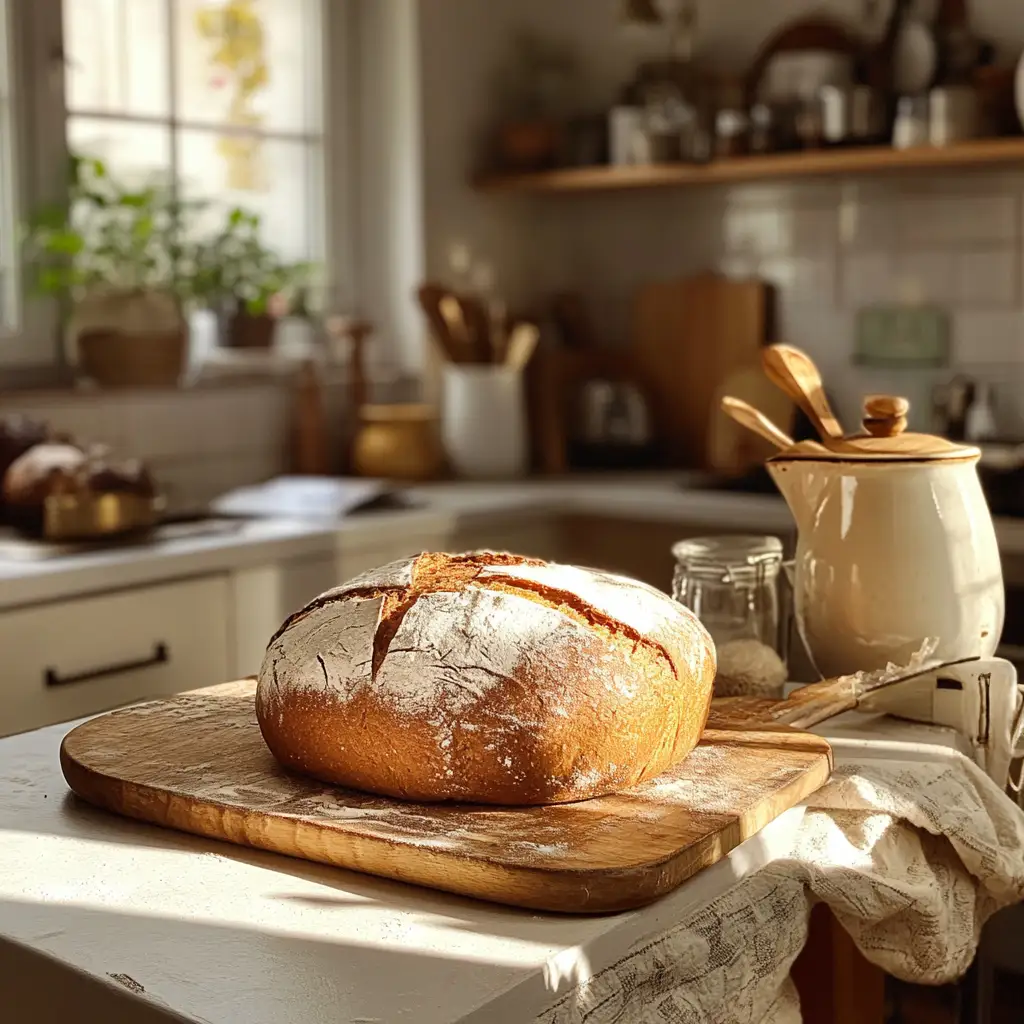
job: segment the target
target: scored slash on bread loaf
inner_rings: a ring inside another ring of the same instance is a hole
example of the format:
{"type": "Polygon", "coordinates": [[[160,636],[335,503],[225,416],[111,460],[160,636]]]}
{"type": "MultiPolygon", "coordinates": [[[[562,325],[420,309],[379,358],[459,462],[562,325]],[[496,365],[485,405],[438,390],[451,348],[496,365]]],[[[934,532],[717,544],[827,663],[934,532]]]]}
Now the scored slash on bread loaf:
{"type": "Polygon", "coordinates": [[[367,573],[321,596],[287,620],[271,641],[260,673],[256,710],[268,747],[283,764],[333,782],[408,799],[524,804],[582,799],[642,782],[681,759],[694,747],[706,719],[714,671],[714,647],[693,614],[653,588],[613,575],[504,554],[483,552],[466,555],[426,554],[367,573]]]}

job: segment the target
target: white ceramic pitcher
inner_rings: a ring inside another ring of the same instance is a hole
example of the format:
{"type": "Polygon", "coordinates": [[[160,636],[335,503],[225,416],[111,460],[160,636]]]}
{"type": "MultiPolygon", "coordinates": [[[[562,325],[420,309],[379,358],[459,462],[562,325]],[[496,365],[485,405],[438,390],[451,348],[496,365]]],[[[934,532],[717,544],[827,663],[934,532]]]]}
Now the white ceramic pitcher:
{"type": "Polygon", "coordinates": [[[863,434],[833,442],[795,444],[767,462],[768,469],[794,514],[799,532],[795,563],[795,611],[800,632],[815,666],[826,677],[906,663],[928,640],[938,641],[934,656],[944,660],[994,654],[1002,631],[1005,599],[999,553],[993,523],[977,476],[978,449],[928,435],[904,433],[906,402],[878,399],[868,402],[863,434]],[[904,415],[885,416],[888,408],[902,409],[904,415]]]}

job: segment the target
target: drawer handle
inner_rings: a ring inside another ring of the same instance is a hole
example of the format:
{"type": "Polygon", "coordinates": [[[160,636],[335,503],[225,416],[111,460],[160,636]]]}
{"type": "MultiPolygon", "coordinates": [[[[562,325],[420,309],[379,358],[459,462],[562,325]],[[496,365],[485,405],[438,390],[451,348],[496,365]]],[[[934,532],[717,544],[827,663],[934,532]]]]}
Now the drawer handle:
{"type": "Polygon", "coordinates": [[[47,687],[55,687],[69,685],[127,673],[169,663],[170,655],[168,646],[164,643],[157,643],[150,658],[127,662],[87,671],[78,674],[61,677],[54,668],[47,668],[44,674],[44,682],[47,687]]]}

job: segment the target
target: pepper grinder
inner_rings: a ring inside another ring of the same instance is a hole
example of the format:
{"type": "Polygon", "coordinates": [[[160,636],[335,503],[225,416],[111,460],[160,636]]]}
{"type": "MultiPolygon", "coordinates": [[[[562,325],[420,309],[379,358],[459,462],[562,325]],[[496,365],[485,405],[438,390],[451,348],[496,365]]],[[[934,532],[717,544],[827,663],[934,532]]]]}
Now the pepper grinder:
{"type": "Polygon", "coordinates": [[[327,329],[333,337],[347,341],[348,346],[349,378],[349,428],[347,432],[349,453],[348,466],[352,464],[351,453],[352,443],[357,433],[360,421],[360,410],[368,403],[369,389],[365,361],[366,344],[374,329],[372,322],[354,317],[342,317],[332,317],[328,322],[327,329]]]}
{"type": "Polygon", "coordinates": [[[292,461],[294,472],[299,475],[322,476],[330,473],[327,423],[320,378],[313,360],[305,360],[297,376],[294,394],[293,427],[293,454],[292,461]]]}

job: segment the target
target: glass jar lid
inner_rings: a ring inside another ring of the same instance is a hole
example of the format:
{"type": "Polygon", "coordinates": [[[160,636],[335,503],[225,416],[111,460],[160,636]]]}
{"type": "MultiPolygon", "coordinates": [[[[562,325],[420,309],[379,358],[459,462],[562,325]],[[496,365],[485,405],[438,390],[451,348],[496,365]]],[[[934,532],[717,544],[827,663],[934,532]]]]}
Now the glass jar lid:
{"type": "Polygon", "coordinates": [[[680,569],[691,574],[714,578],[723,581],[771,577],[776,576],[782,563],[783,549],[781,539],[771,536],[728,535],[696,538],[679,541],[673,546],[672,551],[680,569]]]}

